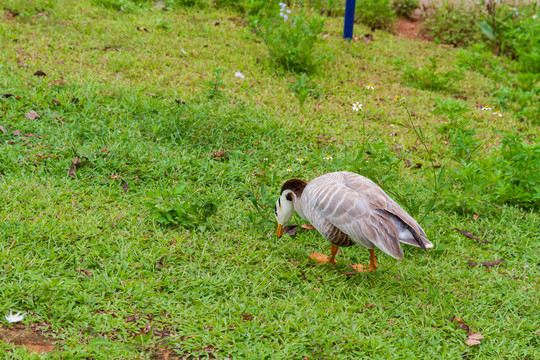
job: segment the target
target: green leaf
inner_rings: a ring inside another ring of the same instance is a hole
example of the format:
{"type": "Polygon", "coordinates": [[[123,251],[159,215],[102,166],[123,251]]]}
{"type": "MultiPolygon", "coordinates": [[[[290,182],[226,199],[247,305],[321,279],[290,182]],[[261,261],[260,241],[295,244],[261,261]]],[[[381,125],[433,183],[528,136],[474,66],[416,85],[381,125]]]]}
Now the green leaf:
{"type": "Polygon", "coordinates": [[[488,24],[484,22],[481,22],[477,21],[477,24],[485,35],[491,40],[495,40],[496,38],[496,36],[492,27],[488,24]]]}

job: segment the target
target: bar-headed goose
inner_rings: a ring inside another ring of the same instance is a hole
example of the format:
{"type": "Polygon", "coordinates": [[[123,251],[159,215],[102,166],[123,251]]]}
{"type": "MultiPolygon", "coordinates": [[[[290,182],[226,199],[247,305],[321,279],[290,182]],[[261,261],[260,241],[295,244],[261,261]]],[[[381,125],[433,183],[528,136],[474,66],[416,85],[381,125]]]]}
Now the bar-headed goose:
{"type": "Polygon", "coordinates": [[[403,259],[403,250],[399,242],[427,249],[432,247],[420,225],[378,186],[366,177],[351,172],[333,172],[318,177],[308,183],[298,179],[288,180],[282,187],[280,196],[275,207],[275,215],[278,223],[277,236],[282,237],[283,229],[292,217],[295,210],[302,219],[309,221],[318,232],[331,243],[331,256],[315,253],[309,256],[319,262],[335,263],[334,259],[339,247],[362,246],[370,250],[370,264],[368,268],[361,265],[351,265],[357,271],[371,271],[377,268],[374,250],[375,246],[385,253],[397,259],[403,259]]]}

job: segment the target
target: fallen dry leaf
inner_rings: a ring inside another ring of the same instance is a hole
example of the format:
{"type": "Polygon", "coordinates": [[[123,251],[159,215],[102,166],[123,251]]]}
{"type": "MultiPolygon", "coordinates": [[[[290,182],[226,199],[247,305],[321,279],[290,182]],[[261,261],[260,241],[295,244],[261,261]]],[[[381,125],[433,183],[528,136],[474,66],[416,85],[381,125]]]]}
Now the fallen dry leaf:
{"type": "Polygon", "coordinates": [[[479,345],[480,343],[480,341],[468,339],[466,341],[466,345],[470,346],[479,345]]]}
{"type": "Polygon", "coordinates": [[[118,179],[121,177],[118,175],[110,175],[110,178],[113,179],[118,179]]]}
{"type": "Polygon", "coordinates": [[[20,130],[16,130],[11,134],[14,136],[18,136],[22,133],[21,132],[20,130]]]}
{"type": "Polygon", "coordinates": [[[79,268],[77,268],[77,270],[87,276],[92,277],[93,275],[90,271],[85,269],[79,268]]]}
{"type": "Polygon", "coordinates": [[[297,226],[295,225],[288,225],[290,226],[285,226],[283,229],[284,233],[287,233],[292,236],[296,235],[297,230],[297,226]]]}
{"type": "Polygon", "coordinates": [[[210,155],[214,159],[220,159],[226,156],[230,151],[231,150],[224,150],[220,151],[216,151],[210,155]]]}
{"type": "Polygon", "coordinates": [[[484,336],[480,334],[476,334],[474,333],[470,335],[469,334],[469,339],[476,340],[480,340],[484,338],[484,336]]]}
{"type": "Polygon", "coordinates": [[[0,127],[0,131],[4,132],[2,133],[7,133],[7,131],[1,124],[0,127]]]}
{"type": "Polygon", "coordinates": [[[88,164],[88,161],[80,161],[79,156],[76,156],[73,160],[71,165],[68,171],[68,176],[75,178],[76,170],[80,167],[84,166],[84,165],[88,164]]]}
{"type": "Polygon", "coordinates": [[[480,217],[480,215],[476,214],[474,214],[473,217],[474,220],[478,220],[480,217]]]}
{"type": "Polygon", "coordinates": [[[482,265],[488,268],[492,266],[496,266],[500,264],[503,260],[503,258],[493,261],[478,263],[480,262],[475,262],[469,263],[470,268],[471,267],[475,267],[479,265],[482,265]]]}
{"type": "Polygon", "coordinates": [[[20,97],[16,95],[8,93],[4,94],[3,93],[0,97],[2,98],[6,98],[15,97],[16,99],[20,99],[20,97]]]}
{"type": "Polygon", "coordinates": [[[302,228],[311,230],[316,229],[311,225],[307,224],[303,224],[299,226],[303,227],[302,228]]]}
{"type": "Polygon", "coordinates": [[[374,39],[373,34],[369,33],[370,34],[365,34],[363,38],[363,40],[365,44],[369,44],[374,39]]]}
{"type": "Polygon", "coordinates": [[[246,313],[242,313],[241,315],[244,321],[249,321],[253,320],[254,316],[246,313]]]}
{"type": "Polygon", "coordinates": [[[33,134],[23,134],[24,137],[35,137],[40,139],[44,138],[42,136],[33,134]]]}
{"type": "Polygon", "coordinates": [[[484,336],[473,332],[469,325],[465,324],[461,318],[457,318],[454,316],[450,317],[452,318],[446,319],[450,322],[456,321],[457,322],[459,327],[462,329],[467,331],[469,335],[466,341],[466,345],[471,346],[479,345],[481,340],[485,337],[484,336]]]}
{"type": "Polygon", "coordinates": [[[60,79],[57,79],[50,82],[49,85],[54,86],[62,86],[67,85],[67,84],[64,80],[62,76],[61,75],[60,79]]]}
{"type": "Polygon", "coordinates": [[[30,110],[29,112],[25,114],[25,117],[28,119],[32,120],[39,119],[40,117],[40,115],[36,112],[34,110],[30,110]]]}
{"type": "Polygon", "coordinates": [[[122,179],[121,181],[123,189],[123,193],[126,193],[128,190],[128,185],[126,181],[122,179]]]}
{"type": "Polygon", "coordinates": [[[463,230],[457,229],[459,228],[454,228],[454,230],[456,230],[464,235],[469,238],[474,240],[482,242],[486,244],[489,244],[490,242],[484,239],[482,239],[474,235],[473,234],[463,230]]]}
{"type": "Polygon", "coordinates": [[[37,71],[33,74],[36,76],[46,76],[48,75],[44,72],[40,70],[37,71]]]}
{"type": "Polygon", "coordinates": [[[478,345],[482,342],[478,341],[484,338],[484,336],[480,334],[471,333],[473,334],[470,334],[465,343],[467,344],[465,345],[472,346],[478,345]]]}

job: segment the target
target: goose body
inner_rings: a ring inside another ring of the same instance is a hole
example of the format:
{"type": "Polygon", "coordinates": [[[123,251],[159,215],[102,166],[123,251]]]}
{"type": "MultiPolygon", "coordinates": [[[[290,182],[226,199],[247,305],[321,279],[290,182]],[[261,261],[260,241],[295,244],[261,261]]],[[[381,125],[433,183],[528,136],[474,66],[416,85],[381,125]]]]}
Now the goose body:
{"type": "Polygon", "coordinates": [[[281,229],[290,220],[295,210],[301,218],[312,224],[315,229],[332,244],[332,257],[328,261],[333,263],[337,247],[359,246],[370,249],[372,263],[370,269],[376,268],[375,259],[373,249],[377,248],[396,259],[403,259],[403,250],[400,243],[404,243],[425,249],[433,246],[427,239],[424,231],[418,223],[378,186],[366,177],[350,172],[333,172],[318,177],[308,183],[298,179],[289,180],[283,186],[275,211],[278,222],[278,237],[281,229]]]}

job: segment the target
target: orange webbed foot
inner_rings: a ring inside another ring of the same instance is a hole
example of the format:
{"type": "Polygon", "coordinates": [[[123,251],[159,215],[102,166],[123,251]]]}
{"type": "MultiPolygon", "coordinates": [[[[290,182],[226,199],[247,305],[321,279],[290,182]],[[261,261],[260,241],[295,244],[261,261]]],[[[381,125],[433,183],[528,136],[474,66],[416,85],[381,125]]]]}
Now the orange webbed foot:
{"type": "Polygon", "coordinates": [[[320,253],[314,252],[313,254],[309,255],[309,259],[310,258],[317,261],[319,263],[330,263],[335,264],[337,263],[334,259],[329,257],[326,255],[320,253]]]}
{"type": "Polygon", "coordinates": [[[358,265],[351,265],[351,266],[355,271],[360,272],[370,272],[376,269],[376,267],[366,266],[365,266],[361,264],[356,264],[358,265]]]}

